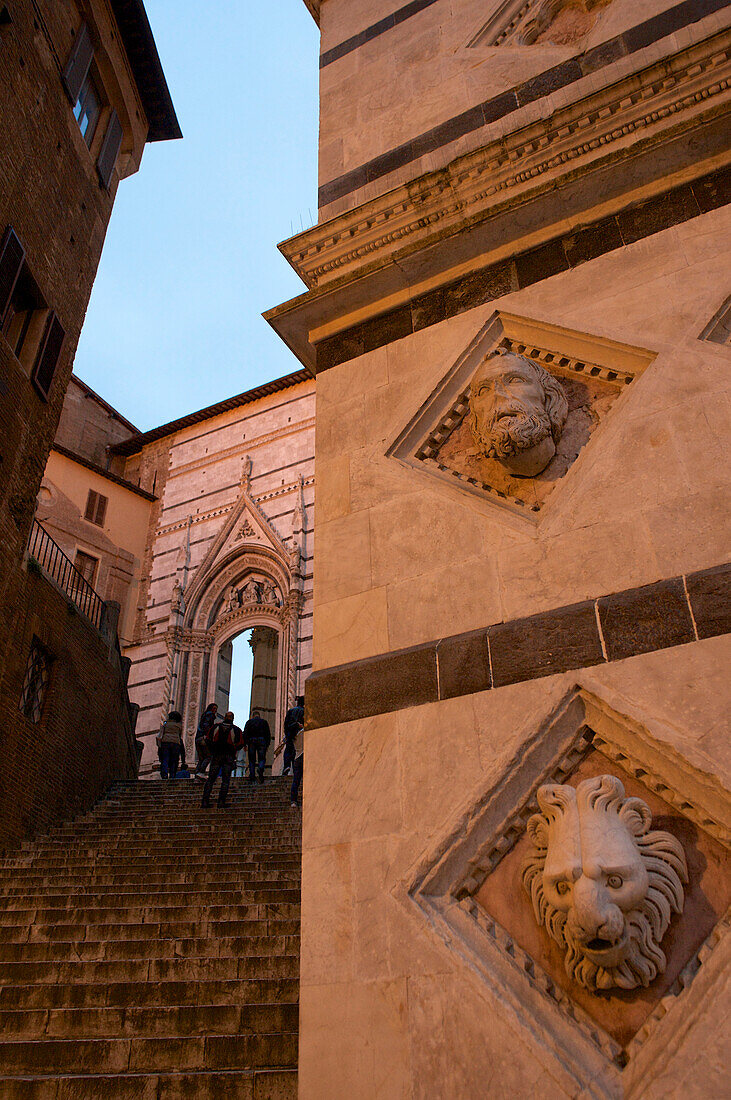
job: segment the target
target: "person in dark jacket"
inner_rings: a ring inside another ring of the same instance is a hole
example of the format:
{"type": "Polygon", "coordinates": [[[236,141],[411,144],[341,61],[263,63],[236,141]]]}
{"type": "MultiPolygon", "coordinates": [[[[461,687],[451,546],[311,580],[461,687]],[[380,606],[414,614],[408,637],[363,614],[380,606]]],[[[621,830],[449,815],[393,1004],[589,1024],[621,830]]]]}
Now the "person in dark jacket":
{"type": "Polygon", "coordinates": [[[221,774],[221,785],[217,803],[219,807],[225,806],[232,772],[235,764],[236,753],[243,743],[243,735],[241,729],[234,725],[234,713],[228,710],[222,720],[209,729],[206,739],[210,752],[210,771],[203,790],[202,807],[209,807],[212,789],[217,777],[221,774]]]}
{"type": "Polygon", "coordinates": [[[246,723],[243,730],[244,742],[247,748],[249,764],[249,781],[255,781],[255,771],[258,771],[259,782],[263,784],[267,750],[271,739],[270,728],[268,722],[262,718],[258,709],[253,709],[250,718],[246,723]]]}
{"type": "Polygon", "coordinates": [[[210,703],[201,716],[195,738],[195,744],[198,758],[195,771],[195,778],[202,780],[210,761],[210,752],[207,744],[206,737],[209,731],[214,725],[217,714],[217,703],[210,703]]]}
{"type": "Polygon", "coordinates": [[[283,775],[287,775],[294,764],[295,756],[295,742],[297,735],[304,727],[304,696],[296,696],[295,705],[288,710],[284,720],[284,731],[285,745],[283,755],[283,775]]]}
{"type": "Polygon", "coordinates": [[[175,778],[180,760],[184,755],[184,751],[182,735],[182,715],[176,711],[171,711],[168,718],[163,724],[157,736],[158,752],[160,763],[160,774],[162,779],[175,778]]]}

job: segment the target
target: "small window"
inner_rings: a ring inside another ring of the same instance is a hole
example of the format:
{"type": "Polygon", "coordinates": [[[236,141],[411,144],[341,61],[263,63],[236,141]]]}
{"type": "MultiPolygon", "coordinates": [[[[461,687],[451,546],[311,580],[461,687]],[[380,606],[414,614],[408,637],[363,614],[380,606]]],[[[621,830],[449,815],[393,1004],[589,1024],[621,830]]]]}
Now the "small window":
{"type": "Polygon", "coordinates": [[[99,562],[98,559],[80,550],[77,550],[74,565],[77,570],[91,587],[95,587],[99,562]]]}
{"type": "Polygon", "coordinates": [[[20,705],[20,710],[29,721],[37,723],[41,716],[50,676],[50,654],[34,636],[26,672],[20,705]]]}
{"type": "Polygon", "coordinates": [[[98,526],[103,526],[105,518],[108,500],[104,495],[98,493],[93,490],[89,490],[84,518],[98,526]]]}
{"type": "Polygon", "coordinates": [[[20,364],[31,379],[37,391],[44,400],[48,398],[63,347],[65,332],[56,314],[49,309],[25,261],[25,250],[10,225],[5,232],[0,250],[0,329],[20,364]]]}
{"type": "Polygon", "coordinates": [[[96,85],[90,73],[87,73],[80,90],[73,110],[86,145],[90,148],[93,140],[101,109],[101,98],[96,85]]]}

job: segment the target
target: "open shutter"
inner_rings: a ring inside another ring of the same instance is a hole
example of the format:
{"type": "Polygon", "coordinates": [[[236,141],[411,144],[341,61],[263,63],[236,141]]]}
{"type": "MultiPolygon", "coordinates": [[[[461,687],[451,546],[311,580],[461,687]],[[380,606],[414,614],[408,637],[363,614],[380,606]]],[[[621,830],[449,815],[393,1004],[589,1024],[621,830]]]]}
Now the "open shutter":
{"type": "Polygon", "coordinates": [[[93,56],[93,46],[88,27],[82,23],[71,50],[63,75],[64,84],[72,104],[76,104],[83,84],[89,70],[93,56]]]}
{"type": "Polygon", "coordinates": [[[97,163],[97,170],[100,178],[105,187],[109,188],[112,175],[121,146],[122,138],[122,127],[116,112],[112,109],[110,117],[100,151],[97,163]]]}
{"type": "Polygon", "coordinates": [[[65,331],[55,313],[51,310],[47,323],[43,340],[41,344],[32,376],[32,380],[37,389],[46,400],[48,397],[61,352],[65,335],[65,331]]]}
{"type": "Polygon", "coordinates": [[[96,514],[94,522],[98,525],[103,527],[104,524],[108,502],[108,498],[102,494],[97,494],[97,501],[96,514]]]}
{"type": "Polygon", "coordinates": [[[25,259],[25,251],[19,239],[12,228],[8,226],[3,237],[0,249],[0,326],[4,319],[25,259]]]}

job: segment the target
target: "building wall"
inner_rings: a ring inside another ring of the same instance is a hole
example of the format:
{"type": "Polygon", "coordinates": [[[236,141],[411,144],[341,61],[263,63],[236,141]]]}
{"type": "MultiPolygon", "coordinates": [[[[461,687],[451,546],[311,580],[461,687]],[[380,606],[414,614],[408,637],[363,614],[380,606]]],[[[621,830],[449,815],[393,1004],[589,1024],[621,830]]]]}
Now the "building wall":
{"type": "MultiPolygon", "coordinates": [[[[191,591],[206,567],[205,560],[242,498],[247,456],[251,459],[249,496],[285,552],[294,544],[294,519],[301,493],[304,504],[304,534],[297,534],[301,546],[302,604],[297,616],[296,679],[292,694],[300,693],[312,664],[312,574],[314,547],[314,381],[307,381],[180,429],[147,445],[126,459],[125,475],[145,486],[155,485],[159,500],[152,510],[140,592],[136,636],[124,652],[131,658],[130,693],[140,710],[137,732],[146,744],[142,769],[156,762],[154,738],[166,705],[184,710],[192,674],[190,666],[175,665],[175,683],[170,685],[172,632],[179,625],[172,604],[176,579],[184,591],[191,591]]],[[[239,544],[243,563],[247,550],[267,541],[266,533],[261,541],[244,536],[239,544]]],[[[195,729],[186,728],[190,740],[195,729]]],[[[198,701],[193,705],[197,721],[198,701]]]]}
{"type": "Polygon", "coordinates": [[[119,622],[120,643],[125,646],[132,638],[152,499],[129,487],[77,461],[68,455],[52,449],[45,471],[36,514],[39,521],[73,562],[78,549],[96,558],[99,563],[94,587],[102,599],[118,601],[122,609],[119,622]],[[84,517],[90,489],[108,499],[103,525],[99,526],[84,517]]]}
{"type": "Polygon", "coordinates": [[[326,0],[320,5],[322,98],[320,224],[282,246],[311,289],[266,315],[302,360],[317,366],[314,670],[306,689],[299,1096],[476,1099],[483,1096],[706,1097],[724,1092],[716,1013],[725,1009],[725,910],[731,896],[727,850],[695,860],[708,835],[729,837],[726,664],[728,660],[727,463],[716,463],[728,437],[728,350],[702,336],[726,298],[729,273],[727,149],[719,140],[724,115],[728,16],[715,5],[563,5],[597,20],[585,36],[560,46],[506,39],[496,47],[466,45],[498,12],[548,11],[547,5],[350,3],[326,0]],[[663,940],[663,969],[632,990],[589,992],[569,975],[562,952],[538,922],[520,877],[540,785],[576,785],[583,766],[624,778],[627,793],[653,804],[656,825],[683,839],[689,873],[683,905],[663,940]],[[531,477],[511,477],[470,431],[471,381],[499,347],[542,364],[566,397],[569,418],[552,433],[558,456],[531,477]],[[506,93],[509,109],[488,119],[482,105],[506,93]]]}
{"type": "Polygon", "coordinates": [[[110,462],[109,447],[137,433],[137,429],[79,379],[72,375],[65,397],[54,442],[96,464],[106,468],[110,462]]]}
{"type": "MultiPolygon", "coordinates": [[[[321,6],[320,133],[319,183],[321,188],[320,221],[387,191],[395,185],[445,166],[457,156],[483,145],[489,136],[514,129],[510,93],[523,87],[530,120],[544,117],[567,98],[565,88],[577,55],[577,43],[557,44],[544,40],[527,46],[514,39],[493,47],[482,42],[470,45],[491,16],[507,5],[466,0],[458,5],[449,0],[409,6],[397,1],[344,3],[328,0],[321,6]],[[529,98],[528,82],[546,70],[558,70],[537,98],[529,98]],[[342,196],[333,192],[332,183],[361,170],[342,196]],[[392,168],[395,159],[408,155],[408,162],[392,168]],[[400,20],[389,26],[387,17],[399,13],[400,20]],[[482,115],[479,105],[491,103],[482,115]],[[461,117],[472,110],[476,117],[461,117]]],[[[589,5],[594,23],[578,44],[582,55],[589,58],[575,75],[592,90],[612,84],[619,72],[633,70],[636,59],[628,54],[627,43],[618,48],[623,60],[617,65],[615,52],[599,49],[643,21],[650,21],[676,6],[669,0],[644,0],[639,10],[634,0],[615,0],[611,3],[589,5]]],[[[654,50],[648,40],[668,35],[659,26],[642,45],[644,61],[654,50]]],[[[715,6],[698,5],[693,18],[715,11],[715,6]]]]}
{"type": "Polygon", "coordinates": [[[24,839],[89,810],[114,780],[135,778],[137,771],[136,748],[125,685],[125,675],[113,633],[104,636],[92,626],[61,591],[34,568],[25,573],[17,600],[23,611],[16,616],[14,644],[4,678],[6,707],[0,742],[6,765],[0,777],[0,848],[11,848],[24,839]],[[29,655],[35,638],[50,653],[50,678],[39,722],[32,722],[21,713],[20,705],[29,655]]]}
{"type": "MultiPolygon", "coordinates": [[[[114,704],[111,682],[100,689],[100,713],[89,699],[91,686],[108,678],[106,659],[95,642],[88,643],[85,666],[81,654],[83,631],[72,644],[62,635],[48,641],[52,652],[70,651],[68,677],[58,680],[65,690],[52,693],[53,712],[42,729],[18,728],[19,685],[27,659],[28,625],[35,618],[59,628],[66,619],[52,609],[55,596],[43,596],[38,583],[29,579],[24,557],[45,465],[58,425],[73,360],[119,181],[137,170],[150,124],[127,51],[129,42],[114,19],[111,6],[104,1],[13,0],[0,33],[0,236],[11,226],[25,250],[24,275],[33,279],[44,306],[34,310],[29,336],[18,357],[5,334],[0,333],[0,695],[0,720],[21,785],[35,781],[35,791],[15,789],[6,776],[7,837],[15,837],[46,822],[40,805],[45,795],[55,814],[86,803],[86,794],[95,796],[115,772],[104,750],[103,767],[92,763],[86,770],[72,745],[68,750],[73,766],[61,765],[68,794],[53,789],[59,773],[41,776],[49,761],[42,746],[47,733],[50,751],[57,755],[75,738],[90,752],[86,732],[77,735],[88,711],[94,718],[116,706],[106,717],[107,728],[118,731],[108,744],[121,751],[121,732],[128,719],[122,691],[114,704]],[[62,78],[83,22],[89,27],[94,48],[92,72],[103,102],[91,145],[86,147],[62,78]],[[53,311],[66,334],[46,396],[33,383],[33,373],[48,311],[53,311]],[[121,148],[106,186],[100,180],[97,162],[114,110],[122,126],[121,148]],[[38,808],[27,812],[22,807],[38,800],[38,808]]],[[[147,104],[152,89],[164,114],[167,92],[159,69],[148,73],[147,104]]],[[[125,748],[118,769],[126,768],[125,748]]]]}

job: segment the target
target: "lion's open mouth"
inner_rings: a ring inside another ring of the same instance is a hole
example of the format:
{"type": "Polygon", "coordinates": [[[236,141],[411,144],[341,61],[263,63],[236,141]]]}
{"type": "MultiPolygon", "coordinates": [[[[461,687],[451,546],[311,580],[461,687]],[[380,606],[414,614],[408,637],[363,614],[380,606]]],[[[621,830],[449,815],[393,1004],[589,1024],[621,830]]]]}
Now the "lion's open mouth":
{"type": "Polygon", "coordinates": [[[586,947],[593,952],[598,952],[608,950],[618,945],[617,944],[609,940],[598,937],[594,937],[586,943],[586,947]]]}

